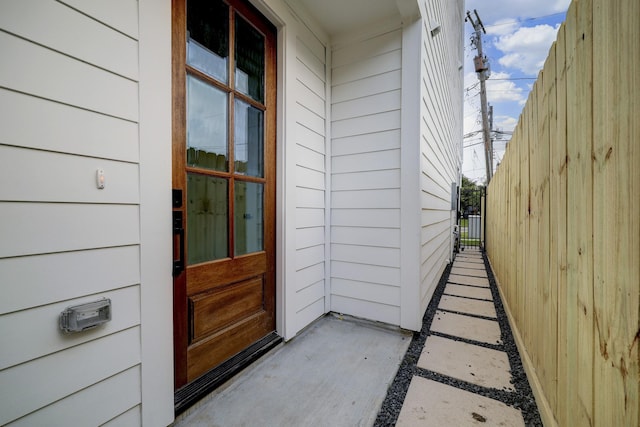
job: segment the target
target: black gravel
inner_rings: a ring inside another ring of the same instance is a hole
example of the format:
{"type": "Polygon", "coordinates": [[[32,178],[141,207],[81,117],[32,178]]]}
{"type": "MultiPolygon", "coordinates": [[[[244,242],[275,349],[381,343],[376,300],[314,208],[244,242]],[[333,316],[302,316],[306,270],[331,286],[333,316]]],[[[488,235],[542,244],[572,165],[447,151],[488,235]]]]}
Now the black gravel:
{"type": "Polygon", "coordinates": [[[531,426],[543,426],[540,417],[512,332],[497,287],[494,276],[487,259],[486,254],[482,252],[485,266],[487,273],[501,331],[502,344],[488,344],[450,336],[430,331],[432,322],[444,291],[450,272],[452,264],[447,267],[439,281],[431,301],[425,313],[421,331],[413,334],[413,338],[394,379],[388,390],[374,425],[375,427],[394,426],[396,422],[413,376],[418,376],[452,386],[500,401],[521,411],[526,425],[531,426]],[[473,384],[438,373],[416,367],[428,335],[435,335],[469,343],[506,352],[511,366],[512,381],[515,391],[510,391],[484,387],[473,384]]]}

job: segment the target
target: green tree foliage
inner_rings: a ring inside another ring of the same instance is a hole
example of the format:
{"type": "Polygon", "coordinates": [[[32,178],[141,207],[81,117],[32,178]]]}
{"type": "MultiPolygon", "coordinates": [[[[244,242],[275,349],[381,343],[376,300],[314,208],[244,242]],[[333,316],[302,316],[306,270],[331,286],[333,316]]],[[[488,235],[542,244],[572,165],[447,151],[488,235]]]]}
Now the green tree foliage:
{"type": "Polygon", "coordinates": [[[478,185],[463,175],[462,180],[462,186],[460,192],[460,208],[461,212],[465,217],[469,214],[475,214],[480,212],[481,200],[481,196],[484,190],[484,186],[478,185]]]}

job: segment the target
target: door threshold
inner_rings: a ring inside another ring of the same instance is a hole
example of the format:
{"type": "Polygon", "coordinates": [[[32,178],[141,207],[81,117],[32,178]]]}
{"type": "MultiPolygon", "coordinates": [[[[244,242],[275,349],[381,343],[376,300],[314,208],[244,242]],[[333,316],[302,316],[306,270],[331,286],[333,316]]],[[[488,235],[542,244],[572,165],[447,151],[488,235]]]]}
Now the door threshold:
{"type": "Polygon", "coordinates": [[[282,342],[282,337],[278,336],[275,332],[271,333],[223,363],[192,382],[175,391],[174,396],[174,412],[176,417],[202,398],[216,389],[233,376],[254,362],[269,351],[282,342]]]}

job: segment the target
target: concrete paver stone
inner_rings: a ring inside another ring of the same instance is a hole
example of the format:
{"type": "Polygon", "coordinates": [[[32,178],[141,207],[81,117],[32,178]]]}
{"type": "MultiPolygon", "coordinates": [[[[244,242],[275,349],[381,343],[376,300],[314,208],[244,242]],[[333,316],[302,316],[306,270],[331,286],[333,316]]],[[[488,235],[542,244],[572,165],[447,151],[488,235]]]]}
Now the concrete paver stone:
{"type": "Polygon", "coordinates": [[[443,295],[440,301],[438,308],[446,310],[459,312],[465,314],[470,314],[493,318],[497,318],[495,307],[493,302],[489,301],[483,301],[455,296],[443,295]]]}
{"type": "Polygon", "coordinates": [[[456,258],[459,257],[482,257],[482,256],[481,252],[477,252],[465,250],[464,250],[457,252],[456,258]]]}
{"type": "Polygon", "coordinates": [[[447,295],[453,295],[463,297],[475,298],[490,301],[492,301],[492,294],[490,288],[486,288],[470,286],[458,285],[451,283],[447,283],[444,292],[447,295]]]}
{"type": "Polygon", "coordinates": [[[452,336],[473,340],[490,344],[502,344],[500,327],[497,321],[482,319],[474,317],[440,311],[437,311],[431,326],[431,330],[452,336]]]}
{"type": "Polygon", "coordinates": [[[481,256],[469,255],[460,255],[460,254],[456,256],[455,260],[458,261],[469,262],[484,265],[484,261],[482,257],[481,256]]]}
{"type": "Polygon", "coordinates": [[[431,426],[507,426],[511,427],[524,426],[524,420],[520,411],[495,400],[434,381],[415,376],[412,380],[403,406],[400,412],[396,426],[404,427],[431,426]]]}
{"type": "Polygon", "coordinates": [[[470,262],[467,260],[459,260],[457,257],[453,264],[454,268],[468,268],[476,270],[485,271],[484,263],[482,262],[470,262]]]}
{"type": "Polygon", "coordinates": [[[465,268],[459,267],[454,263],[453,267],[451,270],[450,274],[456,275],[460,275],[473,277],[488,278],[487,274],[485,270],[477,269],[465,268]]]}
{"type": "Polygon", "coordinates": [[[436,372],[471,383],[485,387],[511,391],[516,391],[510,381],[511,377],[510,366],[507,353],[500,351],[436,336],[429,336],[417,364],[418,367],[436,372]]]}
{"type": "Polygon", "coordinates": [[[473,277],[461,275],[450,274],[448,281],[451,282],[466,285],[476,286],[489,287],[489,281],[487,278],[473,277]]]}

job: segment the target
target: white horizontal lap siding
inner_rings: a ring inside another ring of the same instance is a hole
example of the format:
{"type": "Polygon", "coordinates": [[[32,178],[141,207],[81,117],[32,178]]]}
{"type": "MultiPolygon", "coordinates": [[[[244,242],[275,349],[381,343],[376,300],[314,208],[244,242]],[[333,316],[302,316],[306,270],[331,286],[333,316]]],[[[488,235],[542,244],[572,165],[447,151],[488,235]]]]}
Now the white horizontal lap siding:
{"type": "Polygon", "coordinates": [[[296,149],[296,231],[295,241],[296,245],[296,277],[291,285],[294,289],[294,334],[325,313],[325,237],[326,137],[326,92],[325,47],[307,27],[301,27],[296,40],[296,81],[295,85],[296,149]]]}
{"type": "Polygon", "coordinates": [[[0,282],[4,288],[0,308],[0,390],[6,391],[0,401],[0,425],[32,425],[55,424],[100,425],[127,415],[140,424],[141,379],[140,326],[140,193],[139,189],[137,0],[123,0],[91,6],[77,1],[28,0],[3,4],[0,16],[0,46],[6,66],[0,67],[0,206],[0,282]],[[58,316],[66,307],[107,297],[112,301],[112,322],[82,333],[65,335],[58,328],[58,316]],[[97,190],[95,172],[103,169],[107,187],[97,190]]]}
{"type": "Polygon", "coordinates": [[[400,189],[401,185],[400,150],[402,31],[398,29],[339,45],[332,53],[332,83],[331,210],[331,311],[342,313],[396,325],[400,325],[400,189]]]}
{"type": "Polygon", "coordinates": [[[451,256],[451,235],[455,217],[451,213],[451,183],[459,183],[458,173],[461,166],[460,148],[462,139],[462,74],[458,67],[462,58],[462,44],[461,33],[463,6],[461,2],[436,1],[422,1],[421,7],[423,18],[422,38],[423,42],[421,92],[422,101],[421,134],[420,148],[421,154],[420,200],[421,208],[421,250],[420,287],[421,311],[425,310],[432,296],[438,281],[451,256]],[[430,33],[429,22],[438,22],[441,26],[441,32],[433,38],[430,33]]]}
{"type": "Polygon", "coordinates": [[[140,366],[135,366],[105,380],[73,394],[66,398],[18,420],[10,424],[13,427],[25,426],[25,427],[51,425],[51,420],[56,418],[60,412],[67,414],[68,425],[75,425],[79,426],[93,425],[98,420],[106,420],[105,425],[135,426],[140,424],[140,405],[138,405],[140,381],[140,366]],[[119,415],[110,419],[114,413],[119,415]],[[100,405],[95,404],[100,401],[100,405]]]}

